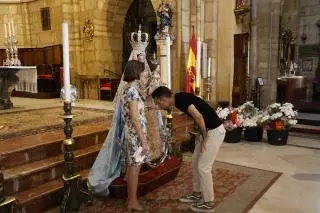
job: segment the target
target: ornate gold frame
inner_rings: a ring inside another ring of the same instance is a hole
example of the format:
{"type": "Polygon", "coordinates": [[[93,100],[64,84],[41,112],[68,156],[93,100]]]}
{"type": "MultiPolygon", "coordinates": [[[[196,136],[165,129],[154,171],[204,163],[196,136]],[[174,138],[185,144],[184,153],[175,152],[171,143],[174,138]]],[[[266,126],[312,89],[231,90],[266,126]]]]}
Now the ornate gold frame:
{"type": "Polygon", "coordinates": [[[84,37],[86,40],[90,42],[93,41],[94,35],[94,24],[91,22],[92,21],[88,19],[85,23],[84,28],[83,26],[83,31],[84,37]]]}

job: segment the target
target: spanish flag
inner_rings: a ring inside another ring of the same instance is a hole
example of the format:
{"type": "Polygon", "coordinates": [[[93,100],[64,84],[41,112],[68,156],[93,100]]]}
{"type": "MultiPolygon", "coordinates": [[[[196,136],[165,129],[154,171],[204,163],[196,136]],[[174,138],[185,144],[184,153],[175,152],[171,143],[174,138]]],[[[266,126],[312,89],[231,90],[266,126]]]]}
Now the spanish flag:
{"type": "Polygon", "coordinates": [[[193,31],[192,36],[192,38],[190,42],[190,47],[188,57],[187,67],[186,76],[186,84],[185,91],[189,93],[195,94],[196,82],[196,64],[197,46],[197,41],[195,33],[193,31]]]}

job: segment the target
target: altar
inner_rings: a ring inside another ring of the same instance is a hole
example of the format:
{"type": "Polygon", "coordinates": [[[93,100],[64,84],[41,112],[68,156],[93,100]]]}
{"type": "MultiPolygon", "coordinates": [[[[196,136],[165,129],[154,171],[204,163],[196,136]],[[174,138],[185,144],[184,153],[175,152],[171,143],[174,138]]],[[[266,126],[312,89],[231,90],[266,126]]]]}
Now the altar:
{"type": "Polygon", "coordinates": [[[0,110],[8,109],[13,108],[13,104],[10,99],[11,94],[14,89],[17,91],[36,93],[38,92],[37,83],[37,70],[35,66],[0,66],[0,110]]]}

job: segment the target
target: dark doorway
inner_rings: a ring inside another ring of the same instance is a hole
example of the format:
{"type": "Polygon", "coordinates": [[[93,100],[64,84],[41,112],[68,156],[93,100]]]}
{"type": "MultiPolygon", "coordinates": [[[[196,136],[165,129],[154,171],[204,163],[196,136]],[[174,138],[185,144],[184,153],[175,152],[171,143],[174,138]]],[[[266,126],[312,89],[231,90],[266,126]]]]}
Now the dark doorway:
{"type": "Polygon", "coordinates": [[[247,33],[245,34],[238,34],[234,35],[234,78],[233,83],[232,100],[232,104],[235,106],[242,104],[246,101],[247,97],[247,91],[246,84],[247,76],[246,71],[247,73],[248,51],[248,39],[249,37],[247,33]]]}
{"type": "Polygon", "coordinates": [[[123,66],[123,70],[130,56],[132,49],[129,39],[130,32],[137,32],[140,24],[142,27],[142,31],[148,33],[150,37],[150,41],[148,46],[146,50],[147,58],[148,59],[152,58],[153,54],[157,51],[156,41],[155,41],[154,37],[157,32],[157,17],[152,4],[151,0],[134,0],[128,10],[126,16],[123,28],[123,66]]]}

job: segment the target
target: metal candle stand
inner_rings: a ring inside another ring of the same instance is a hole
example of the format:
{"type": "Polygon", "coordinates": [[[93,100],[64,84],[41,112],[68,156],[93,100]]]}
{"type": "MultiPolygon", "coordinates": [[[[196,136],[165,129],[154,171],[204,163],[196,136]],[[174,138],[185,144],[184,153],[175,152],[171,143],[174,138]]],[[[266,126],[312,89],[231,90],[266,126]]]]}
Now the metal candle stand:
{"type": "Polygon", "coordinates": [[[21,66],[21,62],[18,58],[18,46],[17,48],[18,41],[16,40],[16,36],[10,36],[12,37],[8,37],[4,43],[6,47],[7,45],[6,52],[6,59],[3,63],[4,66],[21,66]]]}
{"type": "Polygon", "coordinates": [[[61,204],[60,211],[62,213],[70,212],[79,210],[82,203],[86,203],[91,204],[93,201],[93,196],[91,192],[83,188],[82,188],[81,184],[82,180],[80,175],[75,173],[75,166],[74,161],[73,146],[75,143],[72,137],[73,128],[72,127],[72,107],[71,102],[64,102],[64,120],[65,124],[64,131],[66,138],[63,142],[64,150],[65,169],[65,173],[62,177],[64,184],[64,195],[63,200],[61,204]]]}
{"type": "Polygon", "coordinates": [[[5,197],[3,192],[4,188],[3,189],[4,179],[3,174],[1,168],[0,170],[0,213],[13,213],[17,212],[17,202],[15,198],[13,197],[5,197]]]}
{"type": "MultiPolygon", "coordinates": [[[[172,122],[173,120],[172,109],[168,109],[167,111],[166,118],[166,128],[169,129],[171,137],[172,137],[172,132],[173,126],[172,122]]],[[[173,149],[172,144],[173,146],[172,141],[169,145],[169,154],[172,154],[173,149]]]]}

